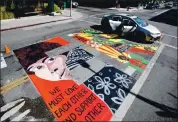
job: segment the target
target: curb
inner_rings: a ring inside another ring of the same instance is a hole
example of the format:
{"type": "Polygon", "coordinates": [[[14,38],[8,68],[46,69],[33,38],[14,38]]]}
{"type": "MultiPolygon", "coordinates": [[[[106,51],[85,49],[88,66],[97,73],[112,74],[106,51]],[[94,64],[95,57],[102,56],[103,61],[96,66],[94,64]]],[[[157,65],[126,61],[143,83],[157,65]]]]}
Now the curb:
{"type": "Polygon", "coordinates": [[[44,22],[35,24],[28,25],[15,27],[2,29],[0,30],[1,32],[4,31],[12,30],[22,28],[35,26],[44,24],[56,22],[60,21],[69,20],[73,18],[71,16],[70,18],[57,20],[53,21],[44,22]]]}

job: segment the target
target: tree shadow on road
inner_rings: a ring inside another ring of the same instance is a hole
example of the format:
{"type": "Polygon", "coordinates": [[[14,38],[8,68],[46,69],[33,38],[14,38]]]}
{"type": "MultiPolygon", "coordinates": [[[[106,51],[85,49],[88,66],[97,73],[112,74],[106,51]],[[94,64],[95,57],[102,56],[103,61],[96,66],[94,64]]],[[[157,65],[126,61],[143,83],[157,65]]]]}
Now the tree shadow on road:
{"type": "MultiPolygon", "coordinates": [[[[94,25],[90,26],[90,27],[95,30],[100,31],[104,34],[115,34],[119,35],[113,38],[114,39],[125,39],[129,41],[143,44],[153,44],[153,42],[149,41],[144,41],[146,40],[140,41],[138,40],[140,40],[138,36],[133,36],[133,34],[129,34],[122,36],[116,32],[112,32],[111,29],[106,29],[104,28],[100,25],[94,25]]],[[[101,33],[97,33],[95,34],[99,34],[101,33]]]]}
{"type": "Polygon", "coordinates": [[[83,60],[78,60],[77,62],[83,67],[88,69],[94,73],[95,74],[97,73],[89,67],[91,66],[85,61],[83,60]]]}
{"type": "Polygon", "coordinates": [[[177,20],[178,19],[177,14],[178,10],[176,9],[171,9],[161,14],[150,19],[150,21],[152,21],[164,23],[171,25],[176,26],[178,25],[177,20]]]}
{"type": "Polygon", "coordinates": [[[165,105],[163,104],[158,103],[154,101],[148,99],[142,96],[138,95],[134,94],[136,93],[131,92],[129,93],[137,97],[135,98],[139,98],[138,99],[143,101],[146,102],[146,103],[151,105],[161,110],[161,111],[154,112],[159,116],[163,117],[167,117],[175,119],[178,119],[178,115],[177,117],[178,113],[178,109],[173,108],[165,105]]]}

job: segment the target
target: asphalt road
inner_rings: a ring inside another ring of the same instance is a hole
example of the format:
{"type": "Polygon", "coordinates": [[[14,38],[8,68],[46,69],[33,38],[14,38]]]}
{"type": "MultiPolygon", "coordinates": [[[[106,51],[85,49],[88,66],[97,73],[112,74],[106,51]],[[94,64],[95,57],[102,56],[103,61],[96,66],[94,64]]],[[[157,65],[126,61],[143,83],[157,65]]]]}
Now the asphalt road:
{"type": "MultiPolygon", "coordinates": [[[[133,74],[139,82],[143,84],[143,86],[136,83],[134,89],[128,97],[123,103],[119,110],[119,112],[112,120],[135,121],[165,121],[176,120],[178,110],[177,109],[177,102],[178,98],[177,93],[177,27],[167,24],[156,22],[150,21],[151,18],[158,15],[167,10],[161,9],[156,10],[144,10],[141,12],[131,12],[138,16],[146,21],[159,28],[165,34],[163,40],[159,43],[160,47],[151,61],[151,63],[149,66],[141,75],[143,81],[139,80],[139,76],[137,74],[133,74]]],[[[53,37],[60,36],[67,40],[70,40],[72,43],[71,37],[67,35],[70,34],[75,33],[94,25],[100,24],[101,17],[106,13],[117,13],[117,10],[113,10],[93,8],[88,8],[78,8],[78,11],[82,12],[84,16],[79,20],[64,24],[52,25],[48,25],[44,27],[35,27],[18,29],[9,31],[1,32],[1,49],[3,49],[2,45],[6,44],[12,49],[16,49],[53,37]]],[[[15,77],[19,74],[24,75],[23,69],[20,69],[18,74],[14,74],[15,77]]],[[[30,92],[36,90],[31,86],[27,89],[31,89],[28,95],[29,96],[31,95],[30,92]]],[[[14,95],[10,95],[5,101],[10,101],[14,95]]],[[[21,68],[20,64],[15,64],[15,69],[21,68]]],[[[6,73],[3,73],[4,77],[2,78],[8,79],[7,71],[6,73]]],[[[39,96],[38,93],[33,93],[36,95],[33,95],[35,98],[39,96]]],[[[23,86],[21,89],[25,88],[28,86],[23,86]]],[[[106,61],[107,59],[102,59],[102,61],[106,61]]],[[[123,66],[118,65],[118,68],[123,66]]],[[[27,95],[26,93],[21,96],[27,95]]],[[[8,63],[11,64],[10,60],[8,63]]]]}

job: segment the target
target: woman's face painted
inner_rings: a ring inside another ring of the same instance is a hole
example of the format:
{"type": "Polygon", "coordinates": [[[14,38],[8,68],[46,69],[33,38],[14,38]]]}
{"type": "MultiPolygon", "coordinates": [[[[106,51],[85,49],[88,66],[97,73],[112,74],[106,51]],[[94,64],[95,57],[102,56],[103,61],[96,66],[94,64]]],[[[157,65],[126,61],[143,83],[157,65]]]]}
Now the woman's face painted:
{"type": "Polygon", "coordinates": [[[69,71],[66,66],[66,63],[65,63],[67,59],[65,55],[57,55],[59,56],[50,57],[46,57],[39,60],[35,63],[29,66],[28,69],[30,71],[35,73],[35,75],[43,79],[54,81],[69,79],[71,79],[70,74],[69,76],[69,71]]]}

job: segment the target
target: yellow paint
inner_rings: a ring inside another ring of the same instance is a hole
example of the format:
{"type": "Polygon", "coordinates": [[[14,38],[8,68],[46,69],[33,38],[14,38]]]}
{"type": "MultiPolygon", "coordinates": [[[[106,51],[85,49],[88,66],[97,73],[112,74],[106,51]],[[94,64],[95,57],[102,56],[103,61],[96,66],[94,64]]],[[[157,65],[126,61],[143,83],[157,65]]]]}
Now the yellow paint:
{"type": "Polygon", "coordinates": [[[113,37],[119,36],[116,34],[99,34],[102,36],[106,38],[111,39],[113,37]]]}
{"type": "Polygon", "coordinates": [[[122,56],[129,58],[130,57],[129,54],[125,53],[121,53],[116,50],[113,48],[109,46],[102,46],[98,48],[95,49],[99,51],[100,51],[109,56],[113,58],[114,58],[120,62],[125,63],[129,62],[127,60],[123,60],[117,57],[122,56]]]}
{"type": "Polygon", "coordinates": [[[81,37],[88,39],[88,40],[92,40],[93,38],[92,34],[84,33],[79,33],[75,35],[81,37]]]}
{"type": "Polygon", "coordinates": [[[5,89],[1,90],[1,93],[0,94],[2,94],[6,93],[16,87],[30,80],[28,79],[24,79],[24,80],[17,82],[15,83],[17,84],[13,84],[8,87],[5,89]]]}
{"type": "Polygon", "coordinates": [[[24,80],[28,78],[28,76],[23,76],[25,77],[22,77],[13,81],[12,81],[9,83],[1,87],[0,86],[0,90],[2,90],[14,84],[15,84],[20,81],[24,80]]]}

